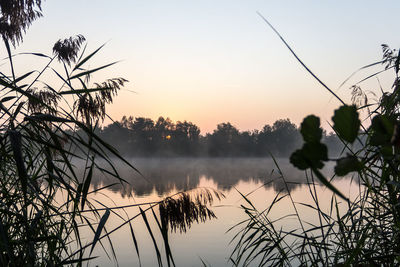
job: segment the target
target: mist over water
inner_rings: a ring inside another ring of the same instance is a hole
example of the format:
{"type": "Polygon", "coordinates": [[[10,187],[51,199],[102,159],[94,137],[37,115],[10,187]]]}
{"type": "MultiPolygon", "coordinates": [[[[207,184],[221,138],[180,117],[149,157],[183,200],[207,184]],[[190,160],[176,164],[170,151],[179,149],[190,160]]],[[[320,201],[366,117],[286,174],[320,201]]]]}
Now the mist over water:
{"type": "MultiPolygon", "coordinates": [[[[136,172],[120,161],[116,161],[116,169],[121,177],[126,180],[128,184],[118,184],[109,188],[114,192],[120,192],[123,197],[132,194],[139,196],[145,196],[154,192],[160,196],[164,196],[173,190],[178,191],[190,190],[199,186],[199,182],[201,178],[211,180],[217,185],[217,189],[224,191],[229,189],[241,182],[248,182],[263,183],[266,188],[272,188],[276,191],[280,191],[285,189],[283,177],[287,183],[290,190],[294,189],[307,182],[304,172],[297,169],[292,166],[287,158],[280,158],[276,159],[276,163],[270,158],[132,158],[128,161],[139,170],[143,176],[136,172]]],[[[92,181],[92,185],[96,188],[114,183],[116,179],[109,174],[96,172],[92,181]]],[[[328,164],[323,171],[325,175],[329,177],[332,173],[333,164],[328,164]]],[[[103,164],[100,160],[98,164],[103,164]]]]}
{"type": "MultiPolygon", "coordinates": [[[[120,161],[115,159],[115,167],[118,173],[127,183],[120,184],[113,176],[104,172],[95,172],[92,179],[92,190],[114,184],[99,193],[90,194],[91,198],[108,206],[127,205],[157,201],[175,193],[201,187],[205,187],[218,190],[225,195],[225,199],[213,203],[212,209],[218,218],[194,225],[185,233],[170,233],[171,250],[174,255],[177,266],[201,266],[200,257],[212,266],[231,266],[228,261],[232,248],[229,244],[235,232],[226,232],[232,227],[247,218],[240,205],[247,205],[240,193],[246,195],[256,207],[262,210],[272,201],[278,192],[285,193],[287,187],[295,200],[310,201],[308,194],[307,180],[305,172],[297,170],[292,166],[287,158],[276,158],[276,165],[272,158],[129,158],[129,162],[140,171],[143,177],[137,172],[120,161]]],[[[131,239],[129,227],[124,227],[117,231],[113,239],[119,241],[114,244],[118,258],[119,266],[137,266],[138,262],[131,239]]],[[[142,266],[157,266],[153,244],[140,217],[132,222],[140,247],[142,266]]],[[[291,204],[285,200],[280,202],[271,213],[271,218],[278,218],[291,210],[291,204]]],[[[117,265],[109,259],[99,247],[94,254],[101,256],[92,263],[102,266],[117,265]]],[[[335,182],[341,190],[349,190],[349,179],[336,177],[335,182]]],[[[135,216],[140,212],[136,206],[119,212],[120,216],[135,216]]],[[[332,176],[333,164],[328,163],[322,171],[328,177],[332,176]]],[[[109,222],[115,227],[122,222],[116,215],[111,215],[109,222]]],[[[96,160],[97,164],[108,171],[112,172],[104,160],[96,160]]],[[[330,199],[331,192],[318,185],[317,189],[330,199]]],[[[80,162],[75,162],[77,172],[84,171],[80,162]]],[[[312,211],[304,210],[304,214],[310,218],[314,218],[312,211]]],[[[157,224],[154,220],[150,222],[152,228],[157,230],[157,224]]],[[[288,225],[294,223],[288,220],[288,225]]]]}

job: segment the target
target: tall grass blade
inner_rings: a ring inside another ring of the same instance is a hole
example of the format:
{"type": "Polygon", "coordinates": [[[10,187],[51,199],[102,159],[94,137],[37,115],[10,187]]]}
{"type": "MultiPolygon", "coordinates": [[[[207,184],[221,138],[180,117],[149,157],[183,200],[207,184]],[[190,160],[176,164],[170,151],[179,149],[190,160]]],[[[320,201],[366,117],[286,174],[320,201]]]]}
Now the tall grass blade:
{"type": "Polygon", "coordinates": [[[35,53],[29,52],[31,53],[22,52],[24,53],[18,53],[18,55],[32,55],[40,57],[42,57],[46,58],[51,59],[51,57],[46,55],[42,53],[35,53]]]}
{"type": "Polygon", "coordinates": [[[87,56],[83,59],[79,61],[73,69],[73,71],[74,71],[78,69],[91,58],[101,50],[105,45],[104,43],[103,45],[102,45],[93,52],[87,56]]]}
{"type": "Polygon", "coordinates": [[[131,233],[132,238],[135,248],[136,253],[138,257],[139,262],[139,266],[143,266],[141,264],[141,260],[139,250],[138,244],[135,236],[133,228],[131,222],[129,222],[129,225],[131,233]]]}
{"type": "Polygon", "coordinates": [[[140,212],[142,216],[143,220],[144,221],[149,234],[150,234],[155,249],[158,262],[159,266],[163,266],[161,258],[161,254],[154,236],[149,223],[146,215],[144,211],[139,207],[140,212]]]}
{"type": "Polygon", "coordinates": [[[347,202],[349,202],[349,199],[340,192],[332,183],[328,181],[325,177],[318,169],[314,168],[312,168],[313,171],[319,180],[320,181],[333,192],[339,196],[347,202]]]}
{"type": "Polygon", "coordinates": [[[78,78],[82,76],[85,76],[98,71],[104,69],[113,65],[119,62],[112,62],[114,63],[110,63],[100,67],[90,70],[79,73],[70,77],[69,80],[77,79],[78,78]]]}
{"type": "MultiPolygon", "coordinates": [[[[169,245],[168,234],[168,222],[165,221],[167,220],[162,220],[161,218],[161,225],[155,213],[153,208],[151,208],[151,209],[154,219],[156,222],[162,235],[164,241],[164,245],[165,249],[167,262],[168,266],[172,266],[170,265],[171,263],[169,262],[172,262],[173,266],[175,266],[175,263],[172,254],[171,249],[169,245]]],[[[161,216],[161,211],[160,213],[160,218],[161,216]]]]}
{"type": "Polygon", "coordinates": [[[94,238],[92,242],[91,250],[90,251],[90,255],[91,255],[96,244],[99,240],[99,238],[107,220],[108,220],[110,214],[110,210],[108,209],[107,209],[102,217],[99,222],[99,224],[96,231],[94,238]]]}
{"type": "Polygon", "coordinates": [[[22,152],[22,147],[21,134],[18,132],[14,130],[9,130],[11,131],[8,131],[15,161],[19,176],[23,194],[26,196],[27,192],[27,187],[28,179],[27,172],[26,170],[22,152]]]}
{"type": "Polygon", "coordinates": [[[91,159],[92,162],[88,173],[83,185],[82,193],[81,204],[81,209],[83,210],[84,208],[88,193],[90,185],[92,180],[93,172],[94,162],[94,158],[91,159]]]}
{"type": "Polygon", "coordinates": [[[349,76],[340,84],[339,89],[348,81],[356,74],[362,70],[378,65],[383,63],[385,61],[380,61],[370,64],[367,65],[360,68],[355,71],[349,76]]]}
{"type": "Polygon", "coordinates": [[[309,72],[312,76],[313,77],[326,89],[338,100],[341,102],[339,103],[345,104],[343,100],[339,97],[337,96],[335,92],[334,92],[313,73],[303,62],[296,54],[288,44],[285,40],[280,34],[261,13],[257,12],[257,13],[267,24],[278,36],[289,50],[300,64],[309,72]]]}
{"type": "Polygon", "coordinates": [[[37,72],[35,71],[31,71],[15,79],[15,83],[17,83],[22,80],[28,77],[33,73],[37,72]]]}
{"type": "Polygon", "coordinates": [[[101,87],[103,88],[94,88],[80,89],[76,89],[68,91],[64,91],[58,93],[61,95],[74,94],[91,93],[99,91],[109,90],[113,90],[113,88],[107,88],[101,87]]]}

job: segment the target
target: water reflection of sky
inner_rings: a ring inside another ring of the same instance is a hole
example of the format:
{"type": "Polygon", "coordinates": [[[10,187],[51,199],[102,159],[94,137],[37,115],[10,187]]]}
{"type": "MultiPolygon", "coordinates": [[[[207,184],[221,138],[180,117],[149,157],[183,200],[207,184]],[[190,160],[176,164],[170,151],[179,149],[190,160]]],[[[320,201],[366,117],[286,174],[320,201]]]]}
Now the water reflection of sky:
{"type": "MultiPolygon", "coordinates": [[[[234,235],[235,231],[226,233],[228,229],[247,218],[240,205],[245,203],[239,192],[246,194],[252,192],[248,197],[258,209],[264,209],[272,202],[277,193],[285,189],[285,185],[272,159],[251,159],[133,159],[133,163],[148,180],[144,179],[131,169],[117,163],[117,169],[121,176],[131,184],[123,186],[117,185],[109,188],[101,193],[92,194],[91,197],[97,201],[110,206],[157,201],[163,197],[177,192],[198,187],[207,187],[220,190],[225,194],[226,198],[220,202],[214,202],[213,210],[219,219],[195,225],[185,234],[175,233],[170,234],[170,242],[177,266],[202,266],[201,259],[211,266],[230,266],[228,259],[233,247],[229,243],[234,235]]],[[[294,199],[299,202],[310,203],[311,199],[309,195],[304,172],[294,169],[286,159],[279,159],[278,163],[294,199]]],[[[138,266],[137,258],[130,233],[129,227],[124,227],[115,233],[112,238],[120,266],[138,266]]],[[[153,245],[142,219],[138,218],[132,222],[139,246],[143,266],[156,266],[157,262],[153,245]]],[[[283,200],[272,210],[271,220],[293,212],[291,205],[288,201],[283,200]]],[[[97,172],[92,182],[94,189],[115,182],[112,177],[97,172]]],[[[349,187],[349,179],[338,179],[335,183],[346,195],[353,194],[356,187],[349,187]]],[[[95,252],[102,256],[90,265],[106,266],[116,263],[106,257],[99,246],[95,252]]],[[[324,206],[329,207],[331,193],[327,189],[317,186],[317,190],[320,194],[324,206]]],[[[108,229],[112,229],[123,221],[117,216],[110,216],[108,229]]],[[[298,207],[305,218],[314,218],[313,211],[304,207],[298,207]]],[[[120,214],[126,217],[135,215],[139,212],[137,208],[130,208],[120,214]]],[[[160,246],[162,247],[161,237],[158,233],[154,219],[149,216],[160,246]]],[[[294,227],[297,221],[290,218],[285,221],[285,227],[294,227]]],[[[329,175],[332,166],[328,166],[324,174],[329,175]]]]}
{"type": "MultiPolygon", "coordinates": [[[[203,177],[214,181],[219,190],[228,190],[241,181],[251,181],[265,183],[265,187],[273,187],[276,192],[286,188],[277,167],[272,159],[260,158],[227,158],[179,159],[167,159],[157,158],[155,159],[133,159],[132,162],[146,178],[141,177],[138,173],[121,163],[116,163],[118,172],[129,184],[123,186],[119,185],[111,187],[111,191],[119,192],[124,196],[132,193],[137,196],[143,196],[151,194],[154,190],[160,196],[164,195],[173,190],[182,191],[198,187],[201,178],[203,177]]],[[[304,173],[296,169],[289,163],[287,159],[278,159],[278,166],[289,185],[289,189],[293,189],[307,182],[304,173]]],[[[115,179],[109,175],[97,172],[93,179],[92,183],[95,188],[115,182],[115,179]]],[[[329,170],[325,171],[329,176],[329,170]]]]}

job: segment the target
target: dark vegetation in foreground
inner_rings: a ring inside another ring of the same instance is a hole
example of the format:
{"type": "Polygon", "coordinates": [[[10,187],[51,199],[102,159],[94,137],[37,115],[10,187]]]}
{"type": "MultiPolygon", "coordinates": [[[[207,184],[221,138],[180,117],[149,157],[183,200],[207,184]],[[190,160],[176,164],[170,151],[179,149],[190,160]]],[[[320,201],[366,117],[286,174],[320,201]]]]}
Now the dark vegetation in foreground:
{"type": "MultiPolygon", "coordinates": [[[[297,56],[286,42],[267,20],[261,16],[280,38],[295,57],[316,80],[343,104],[334,113],[332,119],[332,127],[343,143],[348,148],[348,152],[337,159],[329,159],[328,148],[321,142],[322,134],[319,118],[313,115],[305,117],[299,129],[305,144],[291,154],[290,161],[295,167],[303,171],[308,183],[308,192],[312,199],[311,203],[299,202],[293,197],[290,191],[278,193],[272,201],[260,210],[245,196],[247,202],[243,209],[249,219],[238,224],[235,229],[239,228],[231,261],[236,266],[400,266],[400,130],[400,81],[399,77],[400,63],[400,52],[383,45],[383,59],[360,69],[367,69],[372,66],[384,65],[383,69],[368,76],[353,86],[353,105],[348,105],[311,72],[297,56]],[[386,91],[381,88],[382,96],[376,101],[370,102],[367,96],[358,84],[371,78],[376,78],[378,73],[394,71],[393,87],[386,91]],[[358,192],[349,197],[338,190],[333,183],[336,176],[351,175],[359,179],[358,192]],[[271,219],[271,212],[277,208],[277,203],[286,198],[291,204],[291,210],[276,220],[271,219]],[[327,197],[317,192],[316,181],[321,182],[334,193],[330,199],[330,205],[323,208],[321,198],[327,197]],[[334,174],[331,178],[326,176],[320,171],[329,160],[335,162],[334,174]],[[367,126],[360,121],[361,114],[366,114],[367,126]],[[284,224],[288,218],[294,219],[295,224],[284,224]],[[299,208],[307,208],[307,216],[299,208]]],[[[286,176],[281,172],[281,179],[286,183],[286,176]]]]}
{"type": "MultiPolygon", "coordinates": [[[[192,224],[215,218],[215,214],[207,206],[223,196],[219,191],[204,189],[182,192],[152,203],[134,204],[141,211],[131,218],[118,207],[107,207],[96,201],[93,194],[105,190],[109,185],[93,190],[91,186],[94,170],[111,175],[115,183],[127,184],[114,167],[110,154],[118,158],[133,170],[137,170],[95,132],[106,115],[105,108],[127,80],[113,77],[101,83],[91,83],[91,74],[112,65],[113,63],[89,70],[85,65],[101,48],[89,53],[80,48],[85,40],[80,36],[59,40],[54,46],[52,55],[37,53],[12,54],[12,47],[22,41],[22,34],[35,19],[41,16],[40,0],[1,0],[0,32],[4,46],[2,48],[7,57],[1,66],[0,77],[1,94],[0,105],[0,266],[80,266],[96,257],[95,247],[104,249],[109,257],[117,260],[110,236],[124,225],[129,227],[136,253],[140,260],[140,245],[136,241],[133,224],[136,218],[142,218],[153,243],[158,265],[175,265],[168,237],[170,231],[186,231],[192,224]],[[45,60],[44,68],[21,74],[17,72],[14,63],[21,56],[29,56],[45,60]],[[63,85],[55,87],[40,79],[44,72],[54,74],[63,85]],[[71,164],[74,157],[84,159],[83,174],[78,176],[71,164]],[[115,215],[124,220],[119,226],[109,229],[108,219],[115,215]],[[95,158],[101,158],[111,171],[97,164],[95,158]],[[92,234],[88,239],[81,238],[84,228],[92,234]],[[162,240],[156,240],[153,233],[156,229],[162,240]],[[155,221],[154,228],[149,223],[150,217],[155,221]],[[66,198],[59,200],[60,192],[66,198]]],[[[384,64],[384,71],[394,70],[394,87],[384,93],[376,103],[369,103],[365,97],[362,105],[347,105],[311,72],[300,60],[275,29],[265,20],[272,28],[305,68],[329,91],[343,103],[332,118],[334,130],[349,153],[337,159],[328,158],[328,147],[322,143],[323,132],[318,117],[311,115],[305,118],[299,129],[304,143],[290,157],[291,163],[305,173],[310,194],[313,200],[313,205],[295,202],[289,190],[279,192],[271,203],[259,211],[244,194],[247,201],[242,207],[249,219],[237,224],[239,230],[234,241],[235,247],[230,259],[232,264],[238,266],[255,265],[278,266],[398,266],[400,262],[400,120],[399,116],[400,102],[400,53],[383,45],[384,59],[371,65],[384,64]],[[329,161],[335,161],[334,177],[354,174],[361,181],[358,195],[350,199],[335,188],[331,178],[326,178],[320,169],[329,161]],[[272,221],[269,213],[283,198],[288,198],[294,211],[286,217],[294,217],[298,223],[291,228],[277,226],[283,218],[272,221]],[[334,192],[329,209],[321,208],[316,188],[316,179],[334,192]],[[296,208],[300,205],[306,206],[314,212],[317,223],[308,221],[296,208]],[[361,109],[367,113],[370,124],[364,127],[359,118],[361,109]]],[[[238,134],[220,136],[217,130],[216,139],[230,144],[238,134]]],[[[353,87],[356,98],[363,95],[361,89],[353,87]]],[[[287,182],[277,163],[277,168],[286,188],[287,182]]]]}
{"type": "Polygon", "coordinates": [[[119,184],[123,186],[127,183],[114,167],[116,158],[133,172],[139,172],[110,145],[97,135],[95,130],[103,121],[106,115],[106,105],[112,103],[114,97],[127,81],[119,77],[106,79],[97,83],[92,81],[92,75],[115,64],[110,63],[92,68],[88,67],[92,58],[98,55],[102,47],[87,52],[84,37],[80,35],[58,40],[54,45],[51,53],[32,52],[16,53],[15,48],[22,40],[23,34],[35,19],[41,17],[41,0],[1,0],[0,5],[0,20],[1,50],[6,57],[1,60],[0,71],[0,266],[80,266],[97,257],[99,248],[112,261],[119,263],[110,236],[124,226],[132,238],[132,245],[140,262],[140,244],[136,241],[134,224],[138,219],[142,219],[152,240],[159,265],[175,265],[168,241],[169,231],[185,232],[192,224],[215,218],[215,214],[208,207],[215,200],[224,197],[219,191],[205,188],[182,192],[148,203],[139,203],[126,207],[105,205],[96,199],[95,193],[101,193],[112,185],[119,184]],[[111,184],[94,189],[91,182],[95,172],[109,175],[112,179],[111,184]],[[21,74],[18,67],[31,60],[43,63],[42,67],[21,74]],[[76,172],[73,165],[76,158],[82,160],[81,173],[76,172]],[[134,207],[140,209],[136,215],[129,216],[125,209],[134,207]],[[117,226],[110,226],[109,221],[116,217],[120,219],[117,226]],[[156,230],[160,240],[153,238],[156,230]],[[102,165],[97,164],[97,159],[102,159],[102,165]],[[164,246],[164,251],[158,248],[164,246]]]}
{"type": "MultiPolygon", "coordinates": [[[[220,123],[214,131],[205,135],[201,135],[199,127],[192,123],[187,121],[174,123],[168,118],[159,117],[157,121],[147,118],[140,117],[136,118],[124,116],[121,121],[117,121],[109,125],[98,131],[98,135],[111,144],[121,153],[126,156],[142,157],[165,156],[179,156],[202,157],[206,156],[217,157],[268,157],[272,154],[277,157],[289,157],[292,152],[303,143],[298,127],[288,119],[281,119],[274,122],[273,125],[265,125],[261,130],[245,131],[240,131],[230,123],[220,123]]],[[[333,133],[327,134],[324,130],[323,135],[323,142],[328,146],[331,156],[338,156],[344,147],[339,138],[333,133]]]]}

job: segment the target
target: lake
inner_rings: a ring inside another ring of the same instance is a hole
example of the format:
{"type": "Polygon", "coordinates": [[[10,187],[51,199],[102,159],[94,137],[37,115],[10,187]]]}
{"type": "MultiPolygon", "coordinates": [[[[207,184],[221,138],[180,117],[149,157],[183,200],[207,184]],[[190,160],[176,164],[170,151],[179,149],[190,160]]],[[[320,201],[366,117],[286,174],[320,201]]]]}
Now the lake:
{"type": "MultiPolygon", "coordinates": [[[[144,178],[122,163],[116,162],[116,168],[120,174],[130,185],[115,185],[96,193],[90,194],[92,202],[96,201],[108,206],[121,206],[158,201],[177,192],[189,190],[196,188],[209,188],[217,190],[224,194],[225,198],[220,201],[216,200],[211,207],[218,219],[209,220],[204,223],[195,224],[185,233],[169,233],[169,239],[176,266],[232,266],[229,259],[236,242],[230,243],[240,227],[227,231],[248,217],[240,206],[247,204],[241,195],[246,195],[260,211],[266,208],[273,200],[278,192],[284,194],[288,188],[295,202],[311,203],[311,199],[305,173],[292,167],[287,159],[277,159],[277,163],[286,181],[286,186],[274,161],[268,158],[215,158],[185,159],[179,158],[167,159],[157,158],[155,159],[131,159],[132,164],[143,174],[144,178]]],[[[140,266],[129,226],[125,225],[110,236],[119,266],[140,266]]],[[[132,225],[138,245],[142,266],[157,266],[157,259],[153,242],[142,217],[139,216],[132,221],[132,225]]],[[[100,257],[90,262],[89,266],[117,266],[117,262],[113,258],[108,241],[104,239],[102,243],[108,252],[108,256],[99,243],[92,255],[100,257]]],[[[132,217],[140,213],[138,207],[129,207],[111,214],[107,223],[108,232],[123,223],[128,217],[132,217]]],[[[356,195],[359,186],[349,178],[336,179],[334,183],[345,195],[352,196],[356,195]]],[[[293,207],[287,198],[275,205],[271,212],[271,219],[276,219],[293,212],[293,207]]],[[[165,260],[163,244],[160,232],[151,211],[146,213],[154,236],[160,249],[161,257],[165,260]]],[[[97,172],[92,181],[92,189],[97,189],[116,182],[111,176],[97,172]]],[[[322,208],[329,208],[331,192],[318,184],[316,188],[319,195],[322,208]]],[[[303,219],[315,221],[314,210],[301,205],[296,205],[303,219]]],[[[295,227],[297,222],[293,216],[284,220],[282,227],[295,227]]],[[[324,173],[328,176],[332,174],[332,164],[324,168],[324,173]]],[[[94,237],[89,237],[84,241],[88,242],[94,237]]],[[[158,214],[158,209],[153,210],[158,214]]]]}

